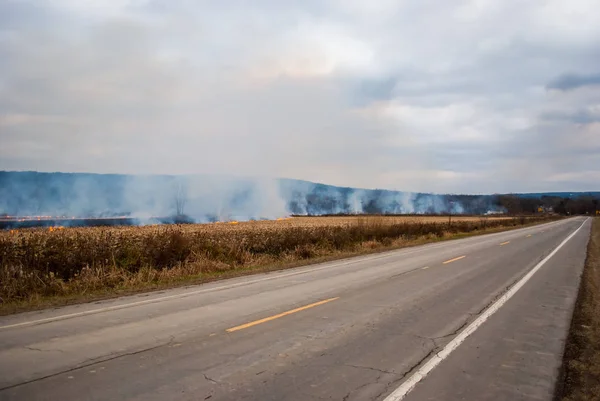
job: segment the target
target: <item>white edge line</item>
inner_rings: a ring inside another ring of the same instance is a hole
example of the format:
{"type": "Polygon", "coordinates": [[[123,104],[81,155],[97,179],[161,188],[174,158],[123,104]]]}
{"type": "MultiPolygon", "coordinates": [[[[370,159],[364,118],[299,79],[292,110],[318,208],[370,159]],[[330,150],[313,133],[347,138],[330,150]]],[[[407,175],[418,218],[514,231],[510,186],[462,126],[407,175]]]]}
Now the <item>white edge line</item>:
{"type": "MultiPolygon", "coordinates": [[[[256,283],[303,274],[346,265],[350,265],[366,261],[371,261],[386,258],[404,252],[406,252],[402,255],[407,255],[450,245],[450,243],[443,243],[439,244],[427,244],[417,249],[400,249],[387,252],[381,255],[369,255],[351,259],[347,261],[331,265],[329,264],[311,269],[298,271],[276,275],[269,277],[211,288],[206,288],[181,294],[176,294],[139,301],[79,312],[30,321],[23,322],[0,326],[0,330],[38,325],[63,320],[133,307],[160,302],[165,300],[178,299],[209,292],[235,288],[256,283]]],[[[504,232],[488,234],[489,236],[493,236],[505,234],[514,234],[514,231],[531,229],[535,227],[529,227],[521,228],[504,232]]],[[[556,224],[566,220],[547,223],[545,224],[556,224]]],[[[472,238],[466,238],[467,241],[472,238]]]]}
{"type": "Polygon", "coordinates": [[[572,238],[578,233],[588,220],[587,218],[577,230],[572,233],[564,240],[547,256],[541,261],[520,280],[487,309],[476,319],[452,340],[439,352],[434,355],[411,376],[405,381],[400,386],[384,399],[384,401],[400,401],[441,362],[445,359],[456,349],[491,316],[497,311],[549,260],[572,238]]]}

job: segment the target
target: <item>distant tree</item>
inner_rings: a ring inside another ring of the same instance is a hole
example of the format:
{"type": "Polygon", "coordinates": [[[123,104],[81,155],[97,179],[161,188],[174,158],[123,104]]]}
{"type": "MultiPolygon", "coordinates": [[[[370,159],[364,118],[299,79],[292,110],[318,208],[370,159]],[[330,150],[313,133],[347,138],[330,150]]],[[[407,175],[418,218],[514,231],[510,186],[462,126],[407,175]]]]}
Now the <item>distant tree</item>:
{"type": "Polygon", "coordinates": [[[181,181],[179,179],[175,185],[175,194],[174,199],[176,211],[176,216],[184,216],[185,207],[187,200],[187,185],[181,181]]]}
{"type": "Polygon", "coordinates": [[[568,199],[560,199],[558,203],[554,208],[554,211],[559,214],[567,214],[567,205],[568,199]]]}
{"type": "Polygon", "coordinates": [[[540,199],[534,198],[521,198],[519,199],[520,203],[520,208],[522,213],[531,214],[533,214],[537,212],[540,205],[540,199]]]}
{"type": "Polygon", "coordinates": [[[511,195],[500,195],[498,198],[498,204],[507,211],[508,214],[519,214],[523,212],[523,208],[521,203],[521,199],[518,196],[510,194],[511,195]]]}

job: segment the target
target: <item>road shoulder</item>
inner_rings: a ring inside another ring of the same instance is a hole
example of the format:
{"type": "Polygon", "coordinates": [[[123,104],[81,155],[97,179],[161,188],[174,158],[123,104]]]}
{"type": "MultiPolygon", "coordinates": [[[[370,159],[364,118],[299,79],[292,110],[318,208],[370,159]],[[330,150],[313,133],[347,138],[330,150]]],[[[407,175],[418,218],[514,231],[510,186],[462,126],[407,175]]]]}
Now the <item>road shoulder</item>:
{"type": "Polygon", "coordinates": [[[565,349],[562,374],[556,389],[556,400],[592,400],[597,398],[600,387],[600,218],[595,218],[593,222],[592,231],[587,251],[587,258],[582,277],[578,296],[565,349]]]}

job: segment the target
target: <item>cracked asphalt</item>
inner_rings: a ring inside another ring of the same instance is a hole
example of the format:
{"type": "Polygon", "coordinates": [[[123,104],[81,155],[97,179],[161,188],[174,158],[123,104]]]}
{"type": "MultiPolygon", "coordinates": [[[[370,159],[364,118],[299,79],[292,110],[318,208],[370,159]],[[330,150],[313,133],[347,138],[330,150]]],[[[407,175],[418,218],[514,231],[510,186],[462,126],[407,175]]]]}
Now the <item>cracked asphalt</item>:
{"type": "MultiPolygon", "coordinates": [[[[441,350],[460,331],[582,224],[582,217],[519,230],[428,245],[272,273],[251,276],[202,285],[0,318],[0,400],[383,400],[430,357],[441,350]],[[244,327],[233,332],[225,331],[235,327],[244,327]]],[[[585,255],[590,222],[562,248],[526,285],[428,376],[407,396],[407,400],[520,399],[544,399],[551,400],[585,255]]]]}

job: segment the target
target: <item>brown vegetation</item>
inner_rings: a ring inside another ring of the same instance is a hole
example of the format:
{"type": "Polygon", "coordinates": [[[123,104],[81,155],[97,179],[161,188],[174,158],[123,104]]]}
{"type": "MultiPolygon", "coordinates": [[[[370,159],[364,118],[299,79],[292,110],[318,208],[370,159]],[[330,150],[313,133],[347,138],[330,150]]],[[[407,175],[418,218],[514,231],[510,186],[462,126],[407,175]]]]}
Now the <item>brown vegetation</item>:
{"type": "Polygon", "coordinates": [[[216,223],[212,224],[101,228],[31,229],[0,232],[0,309],[5,312],[19,306],[49,303],[52,298],[61,300],[95,298],[128,291],[193,282],[205,281],[219,275],[231,275],[258,269],[279,268],[299,264],[303,261],[344,256],[403,246],[425,241],[546,221],[542,218],[487,218],[454,216],[450,226],[446,217],[361,217],[294,218],[269,221],[216,223]]]}
{"type": "Polygon", "coordinates": [[[559,383],[557,399],[565,401],[585,401],[598,400],[600,396],[600,218],[595,218],[593,223],[586,261],[574,313],[569,336],[566,345],[563,366],[563,381],[559,383]]]}

